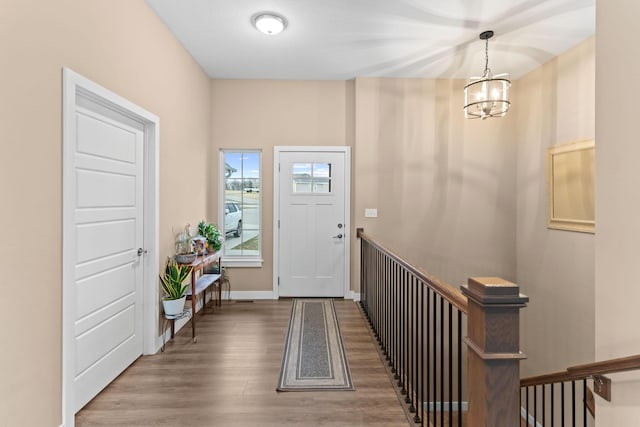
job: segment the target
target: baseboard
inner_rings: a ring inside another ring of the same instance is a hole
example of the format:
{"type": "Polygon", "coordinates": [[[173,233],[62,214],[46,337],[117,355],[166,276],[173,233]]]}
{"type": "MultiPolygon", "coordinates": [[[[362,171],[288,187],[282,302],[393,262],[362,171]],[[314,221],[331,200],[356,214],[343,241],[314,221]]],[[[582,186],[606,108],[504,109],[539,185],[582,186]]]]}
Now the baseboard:
{"type": "Polygon", "coordinates": [[[351,299],[354,301],[360,301],[360,293],[352,291],[349,291],[349,293],[347,297],[344,299],[351,299]]]}
{"type": "Polygon", "coordinates": [[[526,419],[527,423],[528,426],[543,427],[541,423],[537,421],[534,421],[534,417],[530,414],[528,413],[524,407],[521,407],[521,418],[522,418],[526,419]]]}
{"type": "Polygon", "coordinates": [[[442,411],[445,412],[449,411],[451,407],[451,412],[459,412],[461,407],[463,412],[468,411],[468,402],[465,401],[461,402],[424,402],[424,409],[433,412],[433,411],[438,412],[442,411]]]}
{"type": "Polygon", "coordinates": [[[270,300],[275,299],[273,291],[230,291],[230,300],[270,300]]]}

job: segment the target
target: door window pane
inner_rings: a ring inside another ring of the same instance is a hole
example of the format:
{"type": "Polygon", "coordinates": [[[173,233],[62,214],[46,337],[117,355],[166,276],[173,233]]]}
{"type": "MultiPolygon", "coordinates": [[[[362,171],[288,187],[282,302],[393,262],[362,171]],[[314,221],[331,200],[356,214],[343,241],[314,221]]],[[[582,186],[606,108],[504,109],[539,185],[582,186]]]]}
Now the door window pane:
{"type": "Polygon", "coordinates": [[[293,193],[331,193],[331,164],[327,163],[294,163],[292,167],[293,169],[292,176],[293,184],[292,189],[293,193]]]}

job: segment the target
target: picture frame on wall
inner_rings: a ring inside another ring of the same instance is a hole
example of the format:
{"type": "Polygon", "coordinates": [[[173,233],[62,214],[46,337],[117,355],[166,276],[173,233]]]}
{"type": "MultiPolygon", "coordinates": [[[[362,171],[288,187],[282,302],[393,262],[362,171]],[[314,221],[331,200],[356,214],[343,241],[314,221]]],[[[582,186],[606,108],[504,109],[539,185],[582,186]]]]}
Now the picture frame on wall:
{"type": "Polygon", "coordinates": [[[589,139],[550,147],[547,154],[548,208],[548,228],[562,230],[589,233],[595,233],[595,140],[589,139]]]}

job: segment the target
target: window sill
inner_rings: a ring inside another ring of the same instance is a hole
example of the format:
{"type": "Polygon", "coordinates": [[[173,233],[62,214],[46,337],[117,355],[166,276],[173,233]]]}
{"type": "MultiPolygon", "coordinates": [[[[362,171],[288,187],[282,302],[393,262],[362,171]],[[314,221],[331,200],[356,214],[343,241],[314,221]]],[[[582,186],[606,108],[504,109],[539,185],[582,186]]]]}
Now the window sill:
{"type": "Polygon", "coordinates": [[[227,267],[244,267],[251,268],[262,267],[263,263],[263,259],[249,259],[233,258],[227,257],[226,259],[223,255],[222,260],[222,266],[227,267]]]}

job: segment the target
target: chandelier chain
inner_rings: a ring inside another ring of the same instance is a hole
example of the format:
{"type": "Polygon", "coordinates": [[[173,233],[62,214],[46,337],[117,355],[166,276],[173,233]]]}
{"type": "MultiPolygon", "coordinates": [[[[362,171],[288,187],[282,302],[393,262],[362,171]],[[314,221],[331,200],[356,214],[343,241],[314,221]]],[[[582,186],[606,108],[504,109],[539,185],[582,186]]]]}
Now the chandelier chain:
{"type": "Polygon", "coordinates": [[[486,76],[489,70],[488,65],[488,59],[489,61],[488,54],[488,39],[489,38],[485,39],[485,68],[484,73],[486,76]]]}

